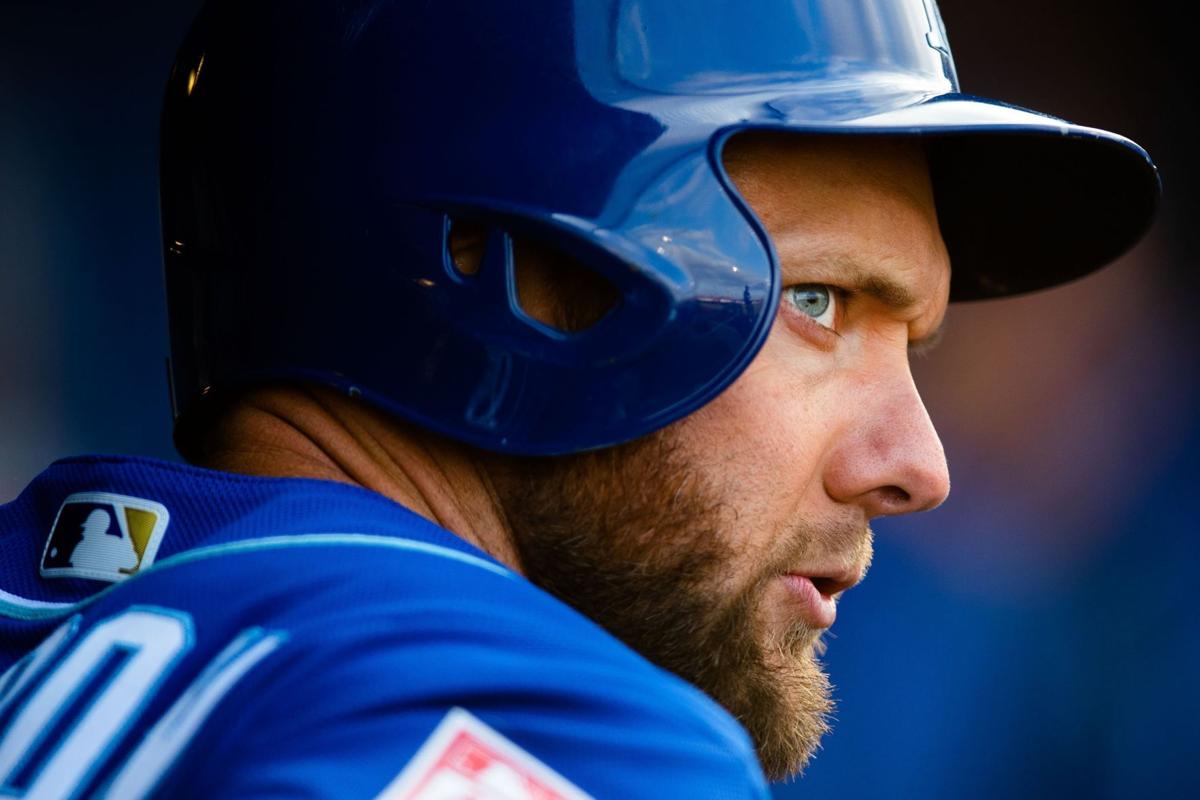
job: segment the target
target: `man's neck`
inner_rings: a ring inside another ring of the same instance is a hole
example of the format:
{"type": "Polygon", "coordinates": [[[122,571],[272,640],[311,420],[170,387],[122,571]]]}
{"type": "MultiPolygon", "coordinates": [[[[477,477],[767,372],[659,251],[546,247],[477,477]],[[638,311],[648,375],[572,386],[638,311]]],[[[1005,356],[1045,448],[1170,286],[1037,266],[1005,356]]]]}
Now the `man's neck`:
{"type": "Polygon", "coordinates": [[[261,388],[245,395],[207,432],[201,466],[250,475],[318,478],[364,487],[383,495],[460,536],[520,572],[519,558],[501,508],[476,451],[401,421],[366,404],[322,387],[292,387],[261,388]]]}

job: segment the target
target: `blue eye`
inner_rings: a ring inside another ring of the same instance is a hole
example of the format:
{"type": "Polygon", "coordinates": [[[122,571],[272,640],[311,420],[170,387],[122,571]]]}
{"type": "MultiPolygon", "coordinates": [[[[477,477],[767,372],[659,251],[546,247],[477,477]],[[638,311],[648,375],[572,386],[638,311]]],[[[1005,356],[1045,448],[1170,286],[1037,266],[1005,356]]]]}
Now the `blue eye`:
{"type": "Polygon", "coordinates": [[[834,294],[829,286],[821,284],[803,284],[786,287],[785,292],[785,297],[795,308],[821,325],[833,329],[835,320],[836,302],[834,294]]]}

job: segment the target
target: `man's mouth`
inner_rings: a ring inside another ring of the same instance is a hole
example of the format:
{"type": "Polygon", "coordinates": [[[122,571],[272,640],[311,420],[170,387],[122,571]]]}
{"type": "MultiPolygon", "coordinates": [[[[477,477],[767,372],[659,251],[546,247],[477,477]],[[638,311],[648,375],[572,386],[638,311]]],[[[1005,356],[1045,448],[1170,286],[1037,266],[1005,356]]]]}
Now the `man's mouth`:
{"type": "Polygon", "coordinates": [[[856,584],[861,579],[862,571],[857,569],[848,570],[804,570],[804,572],[787,572],[783,577],[797,605],[798,614],[813,628],[824,629],[831,627],[836,619],[837,601],[842,592],[856,584]]]}

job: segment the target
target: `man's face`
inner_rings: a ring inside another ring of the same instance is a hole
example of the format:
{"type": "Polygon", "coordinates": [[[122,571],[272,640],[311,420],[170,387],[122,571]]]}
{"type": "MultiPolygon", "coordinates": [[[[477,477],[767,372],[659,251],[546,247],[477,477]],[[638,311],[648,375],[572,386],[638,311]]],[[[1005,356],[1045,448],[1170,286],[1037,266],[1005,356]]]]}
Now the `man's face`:
{"type": "Polygon", "coordinates": [[[863,576],[871,558],[871,518],[932,508],[943,501],[949,490],[945,455],[911,379],[908,350],[936,333],[946,309],[950,275],[922,150],[913,144],[877,138],[827,139],[754,133],[731,141],[724,156],[729,175],[773,237],[785,286],[775,322],[763,350],[733,385],[701,410],[665,429],[627,445],[576,456],[516,460],[496,476],[496,489],[517,543],[522,568],[531,580],[582,611],[654,662],[699,686],[736,716],[751,733],[768,776],[777,779],[800,771],[817,746],[832,706],[829,685],[817,659],[840,592],[863,576]]]}

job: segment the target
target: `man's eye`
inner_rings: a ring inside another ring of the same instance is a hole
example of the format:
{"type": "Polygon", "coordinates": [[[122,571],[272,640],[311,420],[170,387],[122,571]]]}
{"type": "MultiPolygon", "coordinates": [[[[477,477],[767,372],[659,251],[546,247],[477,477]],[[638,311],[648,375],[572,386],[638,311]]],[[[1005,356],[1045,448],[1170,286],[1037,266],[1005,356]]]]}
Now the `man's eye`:
{"type": "Polygon", "coordinates": [[[786,287],[784,291],[785,300],[790,303],[798,310],[822,326],[834,330],[837,312],[837,299],[835,291],[825,284],[802,284],[786,287]]]}

